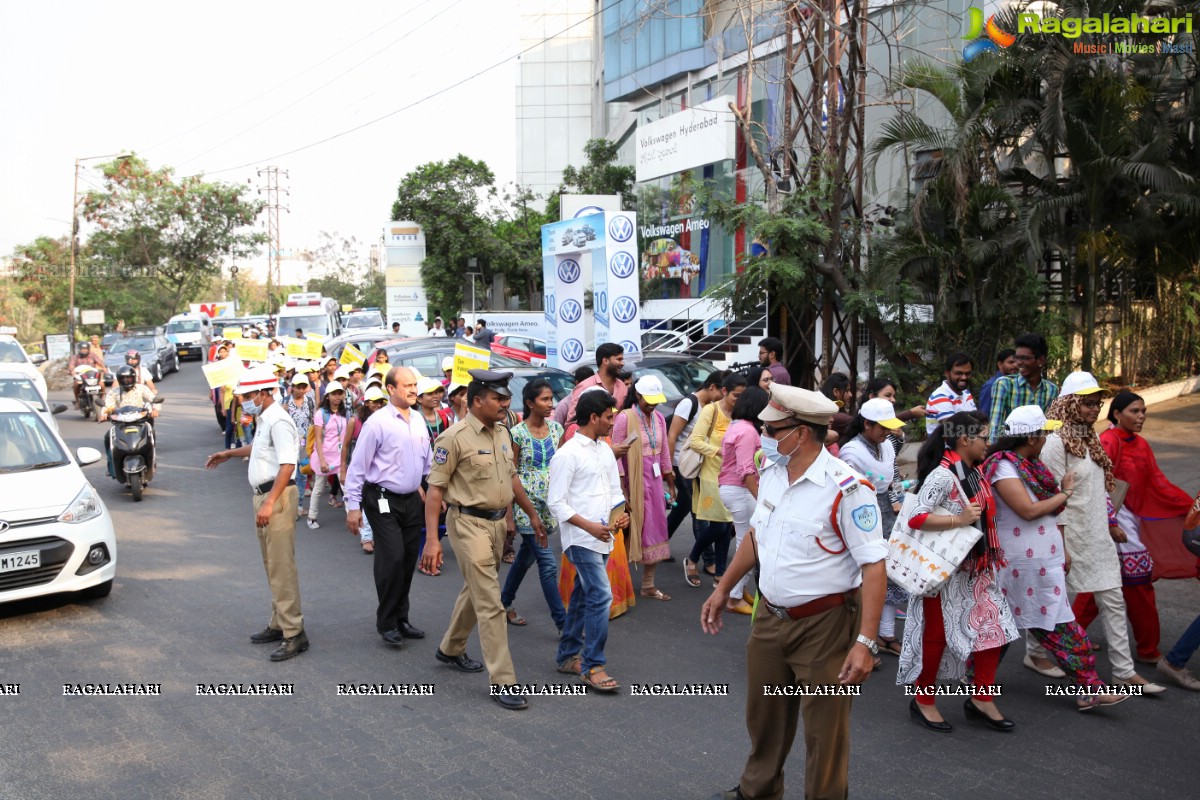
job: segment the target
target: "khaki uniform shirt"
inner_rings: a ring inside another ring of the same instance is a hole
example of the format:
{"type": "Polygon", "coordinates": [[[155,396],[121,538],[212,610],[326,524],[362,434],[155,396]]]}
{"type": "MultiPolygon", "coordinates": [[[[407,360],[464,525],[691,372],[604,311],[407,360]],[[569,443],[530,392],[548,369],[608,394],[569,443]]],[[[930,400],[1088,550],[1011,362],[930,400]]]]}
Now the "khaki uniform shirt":
{"type": "Polygon", "coordinates": [[[453,425],[438,437],[434,444],[433,465],[428,477],[429,485],[443,487],[447,504],[491,510],[505,509],[513,503],[512,478],[516,475],[511,440],[508,429],[499,424],[489,429],[470,412],[465,419],[453,425]]]}

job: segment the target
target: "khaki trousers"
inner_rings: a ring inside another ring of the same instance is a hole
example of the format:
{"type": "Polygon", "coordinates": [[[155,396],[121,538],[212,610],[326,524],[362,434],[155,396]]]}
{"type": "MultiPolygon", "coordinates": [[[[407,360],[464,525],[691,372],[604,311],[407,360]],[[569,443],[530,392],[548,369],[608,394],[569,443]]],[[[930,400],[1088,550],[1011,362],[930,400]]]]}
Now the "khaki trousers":
{"type": "MultiPolygon", "coordinates": [[[[303,631],[303,627],[294,544],[298,492],[295,485],[284,488],[273,509],[267,526],[256,528],[272,600],[269,627],[283,631],[284,637],[291,638],[303,631]]],[[[256,513],[269,494],[255,495],[252,502],[256,513]]]]}
{"type": "Polygon", "coordinates": [[[506,685],[516,684],[515,672],[508,645],[505,612],[500,600],[498,573],[506,531],[504,519],[494,522],[465,515],[452,507],[447,514],[447,533],[464,579],[464,585],[455,602],[451,620],[440,646],[442,653],[452,657],[463,653],[472,629],[478,625],[483,661],[489,674],[491,684],[506,685]]]}
{"type": "Polygon", "coordinates": [[[848,796],[851,696],[766,696],[763,687],[782,685],[837,686],[839,672],[860,628],[860,604],[856,601],[801,620],[779,620],[760,601],[747,647],[747,689],[746,722],[752,748],[739,784],[742,794],[749,800],[778,800],[784,796],[783,768],[793,743],[800,712],[803,716],[806,751],[805,774],[805,797],[809,800],[839,800],[848,796]]]}

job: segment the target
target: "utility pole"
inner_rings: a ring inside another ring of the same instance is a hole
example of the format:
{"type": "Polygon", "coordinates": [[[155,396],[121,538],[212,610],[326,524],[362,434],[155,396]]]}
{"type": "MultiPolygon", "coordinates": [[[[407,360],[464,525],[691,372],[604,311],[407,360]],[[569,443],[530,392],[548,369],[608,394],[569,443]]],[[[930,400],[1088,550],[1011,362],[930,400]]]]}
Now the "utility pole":
{"type": "Polygon", "coordinates": [[[265,180],[265,185],[260,185],[258,194],[265,194],[268,236],[270,249],[269,253],[266,289],[267,315],[271,315],[275,305],[272,294],[272,287],[279,288],[281,284],[281,231],[279,214],[281,210],[290,213],[290,209],[281,202],[281,195],[290,195],[288,189],[280,186],[280,177],[289,178],[288,172],[276,166],[270,166],[257,171],[258,178],[265,180]]]}

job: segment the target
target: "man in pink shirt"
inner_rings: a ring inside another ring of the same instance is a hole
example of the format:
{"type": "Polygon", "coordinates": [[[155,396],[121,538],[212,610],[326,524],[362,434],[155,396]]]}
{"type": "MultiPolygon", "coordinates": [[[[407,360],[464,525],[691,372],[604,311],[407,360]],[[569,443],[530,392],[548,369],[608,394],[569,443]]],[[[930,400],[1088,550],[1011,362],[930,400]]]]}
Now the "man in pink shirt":
{"type": "MultiPolygon", "coordinates": [[[[624,366],[624,351],[621,345],[613,343],[603,343],[596,350],[597,371],[595,375],[577,384],[568,402],[565,418],[559,421],[565,425],[574,419],[576,406],[583,391],[593,386],[601,386],[616,399],[617,408],[623,408],[628,388],[618,377],[624,366]]],[[[559,418],[556,410],[555,419],[559,418]]],[[[618,453],[618,457],[624,454],[618,453]]]]}

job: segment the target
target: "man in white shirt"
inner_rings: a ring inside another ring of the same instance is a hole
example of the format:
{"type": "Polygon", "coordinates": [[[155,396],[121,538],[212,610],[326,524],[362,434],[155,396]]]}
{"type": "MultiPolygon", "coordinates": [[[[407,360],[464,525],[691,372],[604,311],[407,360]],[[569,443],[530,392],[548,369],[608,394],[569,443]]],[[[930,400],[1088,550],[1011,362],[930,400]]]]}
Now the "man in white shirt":
{"type": "Polygon", "coordinates": [[[427,334],[431,337],[446,337],[447,335],[446,331],[443,326],[443,321],[441,317],[436,317],[434,321],[433,326],[427,334]]]}
{"type": "Polygon", "coordinates": [[[548,503],[551,512],[559,522],[564,554],[576,569],[576,577],[556,658],[559,672],[578,675],[595,690],[612,693],[619,689],[619,684],[606,673],[604,647],[606,642],[612,594],[606,571],[606,561],[612,549],[614,530],[628,524],[628,514],[623,514],[610,525],[611,512],[625,502],[613,451],[601,440],[611,434],[616,411],[614,398],[602,389],[596,388],[585,392],[579,398],[576,409],[580,426],[573,438],[557,452],[550,463],[548,503]]]}

